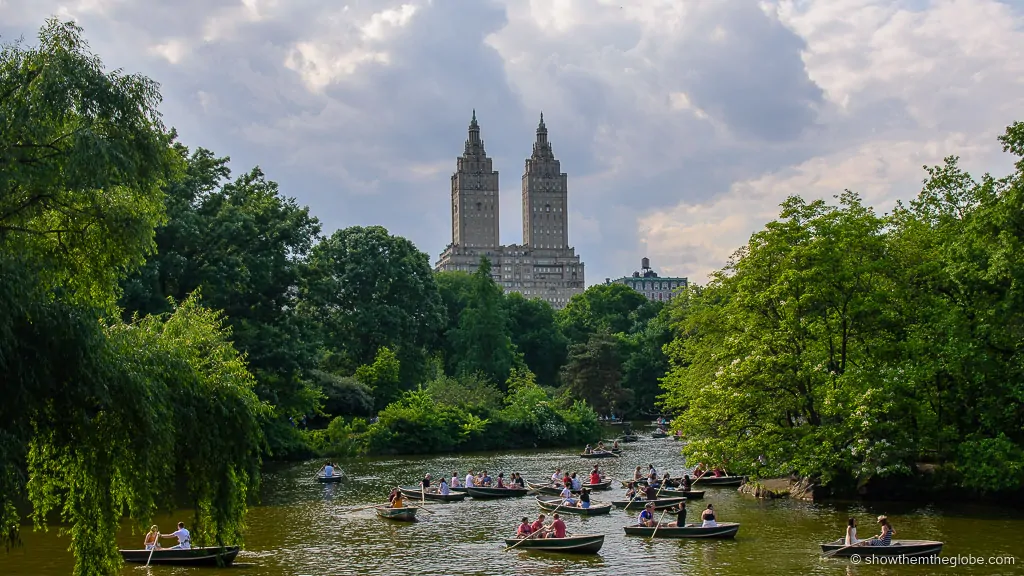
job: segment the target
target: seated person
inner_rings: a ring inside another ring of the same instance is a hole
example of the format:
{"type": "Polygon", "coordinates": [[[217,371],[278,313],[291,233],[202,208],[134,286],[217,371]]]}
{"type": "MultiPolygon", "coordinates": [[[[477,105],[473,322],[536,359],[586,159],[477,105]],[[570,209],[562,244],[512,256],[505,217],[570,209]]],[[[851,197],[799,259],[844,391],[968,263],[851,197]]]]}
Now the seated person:
{"type": "Polygon", "coordinates": [[[645,496],[647,500],[658,500],[658,489],[654,486],[648,485],[645,492],[645,496]]]}
{"type": "Polygon", "coordinates": [[[637,495],[636,485],[632,482],[627,483],[627,491],[624,497],[628,500],[633,500],[637,495]]]}
{"type": "Polygon", "coordinates": [[[579,501],[576,506],[585,509],[590,509],[590,490],[586,488],[583,488],[580,493],[579,497],[579,501]]]}
{"type": "Polygon", "coordinates": [[[575,507],[576,503],[576,499],[573,497],[572,493],[568,487],[564,487],[562,490],[560,495],[563,500],[563,506],[575,507]]]}
{"type": "Polygon", "coordinates": [[[450,495],[450,488],[448,484],[444,478],[440,479],[440,484],[438,490],[440,494],[445,496],[450,495]]]}
{"type": "Polygon", "coordinates": [[[530,536],[533,532],[530,524],[527,517],[523,517],[520,524],[517,528],[516,533],[517,538],[525,538],[530,536]]]}
{"type": "Polygon", "coordinates": [[[541,538],[545,537],[544,531],[543,533],[545,516],[542,512],[530,526],[531,534],[541,532],[537,536],[541,538]]]}
{"type": "Polygon", "coordinates": [[[146,535],[144,541],[144,549],[147,550],[160,549],[158,541],[159,534],[159,530],[157,525],[152,525],[150,531],[146,535]]]}
{"type": "Polygon", "coordinates": [[[509,487],[504,484],[503,472],[498,474],[496,488],[507,488],[509,487]]]}
{"type": "Polygon", "coordinates": [[[451,480],[449,484],[451,488],[456,488],[460,487],[460,483],[459,479],[458,474],[455,470],[454,472],[453,470],[451,480]]]}
{"type": "Polygon", "coordinates": [[[692,482],[688,474],[684,474],[681,484],[682,491],[691,491],[692,482]]]}
{"type": "Polygon", "coordinates": [[[593,451],[590,445],[588,443],[584,449],[583,453],[588,455],[593,453],[593,451]]]}
{"type": "Polygon", "coordinates": [[[702,512],[702,527],[716,527],[717,525],[714,509],[712,504],[708,504],[707,508],[702,512]]]}
{"type": "Polygon", "coordinates": [[[653,513],[655,508],[653,503],[648,503],[638,516],[637,521],[637,525],[643,527],[653,527],[654,525],[653,513]]]}
{"type": "Polygon", "coordinates": [[[564,522],[560,517],[560,516],[557,512],[553,514],[553,521],[551,525],[548,529],[550,538],[566,538],[566,526],[564,522]]]}
{"type": "Polygon", "coordinates": [[[686,527],[686,519],[687,511],[685,507],[685,502],[680,502],[676,510],[676,519],[674,522],[670,522],[667,526],[672,527],[686,527]]]}
{"type": "Polygon", "coordinates": [[[885,515],[883,515],[878,517],[877,521],[882,527],[881,533],[877,536],[868,541],[867,546],[890,546],[894,530],[885,515]]]}

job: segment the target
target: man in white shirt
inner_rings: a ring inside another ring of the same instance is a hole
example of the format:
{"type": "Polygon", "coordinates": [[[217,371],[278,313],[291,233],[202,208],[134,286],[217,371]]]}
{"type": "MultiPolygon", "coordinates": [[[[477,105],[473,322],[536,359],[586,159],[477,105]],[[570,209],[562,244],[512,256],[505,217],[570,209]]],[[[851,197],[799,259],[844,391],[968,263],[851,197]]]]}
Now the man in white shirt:
{"type": "Polygon", "coordinates": [[[168,535],[160,534],[160,537],[166,538],[177,537],[179,544],[170,548],[171,549],[191,549],[190,533],[185,527],[184,522],[178,522],[178,530],[168,535]]]}
{"type": "Polygon", "coordinates": [[[465,487],[472,487],[476,485],[475,478],[472,470],[470,470],[467,475],[465,479],[465,487]]]}

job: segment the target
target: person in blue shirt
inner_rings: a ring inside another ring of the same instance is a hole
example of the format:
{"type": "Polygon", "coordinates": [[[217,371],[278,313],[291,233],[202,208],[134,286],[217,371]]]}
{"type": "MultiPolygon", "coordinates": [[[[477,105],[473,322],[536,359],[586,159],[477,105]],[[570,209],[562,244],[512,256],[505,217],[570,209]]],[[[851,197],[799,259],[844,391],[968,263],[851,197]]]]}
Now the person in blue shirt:
{"type": "Polygon", "coordinates": [[[653,503],[646,504],[644,509],[638,516],[637,522],[638,526],[647,527],[653,527],[654,523],[653,514],[655,508],[653,503]]]}
{"type": "Polygon", "coordinates": [[[324,468],[324,473],[325,477],[334,477],[334,467],[331,462],[326,462],[324,468]]]}

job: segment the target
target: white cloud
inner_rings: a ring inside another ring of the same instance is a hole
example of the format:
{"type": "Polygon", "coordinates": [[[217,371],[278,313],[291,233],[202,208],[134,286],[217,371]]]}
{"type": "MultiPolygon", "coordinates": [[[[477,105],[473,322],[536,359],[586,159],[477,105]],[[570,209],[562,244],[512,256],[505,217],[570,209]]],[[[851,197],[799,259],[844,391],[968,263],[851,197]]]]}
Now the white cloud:
{"type": "Polygon", "coordinates": [[[233,157],[236,172],[257,164],[324,221],[326,227],[378,223],[409,237],[433,258],[450,241],[450,174],[461,150],[470,111],[476,107],[488,149],[502,178],[502,241],[520,240],[519,178],[540,110],[544,112],[555,151],[570,179],[570,238],[586,263],[590,283],[630,273],[645,254],[661,272],[701,280],[778,211],[778,205],[789,193],[828,198],[849,187],[883,210],[916,192],[923,164],[938,164],[944,154],[961,154],[968,167],[1002,173],[1009,166],[994,138],[1024,110],[1024,6],[1008,0],[689,0],[347,0],[344,4],[325,0],[0,0],[0,35],[32,38],[48,14],[77,18],[92,46],[109,66],[149,75],[162,84],[165,116],[187,143],[233,157]]]}

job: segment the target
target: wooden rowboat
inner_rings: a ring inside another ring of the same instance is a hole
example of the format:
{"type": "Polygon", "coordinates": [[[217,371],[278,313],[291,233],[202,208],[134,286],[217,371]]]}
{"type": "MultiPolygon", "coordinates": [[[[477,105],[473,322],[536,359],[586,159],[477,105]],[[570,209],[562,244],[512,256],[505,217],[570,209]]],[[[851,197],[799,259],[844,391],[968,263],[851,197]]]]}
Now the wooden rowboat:
{"type": "Polygon", "coordinates": [[[586,508],[571,506],[559,506],[564,502],[561,498],[551,499],[544,499],[538,496],[537,503],[544,511],[553,511],[584,516],[592,516],[609,514],[613,506],[609,503],[600,503],[592,502],[590,507],[586,508]]]}
{"type": "Polygon", "coordinates": [[[857,554],[860,558],[889,556],[887,557],[900,556],[914,557],[938,555],[942,550],[943,542],[922,540],[904,540],[894,541],[888,546],[879,546],[857,545],[850,547],[844,547],[844,540],[840,539],[829,543],[820,544],[822,553],[826,553],[846,548],[833,555],[837,557],[849,557],[857,554]]]}
{"type": "Polygon", "coordinates": [[[318,482],[323,483],[338,483],[342,481],[343,475],[339,474],[335,474],[331,476],[326,476],[321,472],[317,477],[318,482]]]}
{"type": "Polygon", "coordinates": [[[740,527],[740,523],[719,523],[718,526],[705,528],[698,525],[689,524],[684,527],[673,527],[662,525],[656,529],[652,527],[630,526],[623,527],[626,535],[640,536],[660,538],[690,538],[721,539],[734,538],[740,527]]]}
{"type": "Polygon", "coordinates": [[[630,443],[639,441],[639,436],[634,434],[625,434],[619,438],[619,441],[623,443],[630,443]]]}
{"type": "Polygon", "coordinates": [[[745,480],[745,476],[721,476],[717,477],[713,475],[706,475],[697,479],[693,479],[693,483],[699,481],[702,486],[720,487],[729,486],[740,486],[745,480]]]}
{"type": "Polygon", "coordinates": [[[639,510],[644,508],[648,502],[654,502],[656,510],[660,510],[675,507],[680,503],[685,501],[685,498],[662,498],[657,500],[646,500],[642,499],[632,500],[613,501],[612,504],[618,508],[624,508],[628,510],[639,510]]]}
{"type": "Polygon", "coordinates": [[[618,457],[618,454],[610,451],[594,451],[590,453],[581,453],[580,457],[588,459],[605,458],[611,458],[618,457]]]}
{"type": "Polygon", "coordinates": [[[519,497],[527,495],[529,490],[522,488],[507,488],[485,487],[466,487],[466,493],[471,497],[481,499],[508,498],[513,497],[519,497]]]}
{"type": "Polygon", "coordinates": [[[661,431],[656,431],[651,434],[652,438],[667,438],[668,436],[669,435],[665,432],[661,431]]]}
{"type": "Polygon", "coordinates": [[[595,554],[602,548],[605,536],[601,534],[588,534],[584,535],[574,535],[563,538],[529,538],[524,540],[515,538],[505,538],[506,547],[515,547],[516,550],[540,551],[550,552],[584,554],[595,554]]]}
{"type": "Polygon", "coordinates": [[[185,549],[135,550],[118,550],[126,563],[143,563],[173,565],[206,566],[231,566],[240,550],[239,546],[225,546],[223,547],[205,547],[185,549]]]}
{"type": "Polygon", "coordinates": [[[667,488],[662,488],[659,494],[659,497],[680,497],[685,498],[688,500],[694,500],[703,499],[706,491],[700,490],[691,490],[689,491],[675,490],[667,488]]]}
{"type": "MultiPolygon", "coordinates": [[[[531,482],[526,482],[530,489],[543,494],[560,495],[562,490],[561,485],[535,483],[531,482]]],[[[610,488],[612,479],[608,478],[597,484],[592,484],[586,483],[582,484],[582,488],[586,488],[592,491],[597,490],[606,490],[610,488]]],[[[573,490],[570,492],[577,494],[581,491],[573,490]]]]}
{"type": "Polygon", "coordinates": [[[447,495],[443,495],[438,492],[436,487],[430,487],[425,492],[421,492],[421,486],[404,486],[399,488],[403,495],[412,500],[419,500],[423,498],[430,500],[448,502],[464,500],[468,495],[463,491],[458,492],[454,491],[447,495]]]}
{"type": "Polygon", "coordinates": [[[376,513],[379,517],[391,520],[400,521],[411,522],[415,521],[418,508],[414,507],[409,507],[393,508],[389,506],[379,506],[375,508],[376,513]]]}

